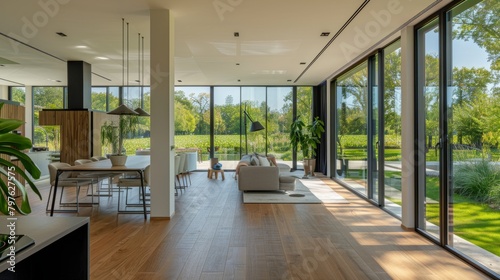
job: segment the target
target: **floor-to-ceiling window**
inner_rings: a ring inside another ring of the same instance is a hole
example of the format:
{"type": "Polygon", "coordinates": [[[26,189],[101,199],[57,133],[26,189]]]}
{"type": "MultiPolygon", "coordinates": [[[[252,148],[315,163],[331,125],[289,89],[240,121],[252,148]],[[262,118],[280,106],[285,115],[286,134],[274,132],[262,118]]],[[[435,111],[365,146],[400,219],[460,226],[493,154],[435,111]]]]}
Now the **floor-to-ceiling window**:
{"type": "Polygon", "coordinates": [[[500,276],[500,177],[499,150],[500,146],[500,105],[498,79],[500,60],[500,43],[498,19],[500,15],[500,6],[497,1],[488,0],[482,1],[468,0],[442,10],[437,17],[422,24],[417,30],[417,50],[418,114],[426,122],[418,122],[419,158],[425,158],[425,163],[417,167],[418,177],[418,230],[434,239],[440,244],[481,265],[489,273],[500,276]]]}
{"type": "Polygon", "coordinates": [[[259,121],[265,128],[267,113],[267,102],[266,87],[241,87],[242,101],[242,110],[246,111],[247,115],[242,114],[243,134],[242,142],[242,147],[246,153],[254,153],[266,154],[266,132],[267,128],[254,132],[250,131],[251,125],[250,117],[252,121],[259,121]]]}
{"type": "Polygon", "coordinates": [[[214,133],[214,156],[223,164],[224,168],[235,168],[235,162],[239,160],[241,155],[240,134],[241,129],[240,120],[240,87],[214,87],[214,108],[213,121],[214,125],[213,129],[214,133]]]}
{"type": "MultiPolygon", "coordinates": [[[[313,91],[313,87],[297,87],[296,92],[296,116],[301,118],[305,124],[309,124],[313,120],[312,109],[313,91]]],[[[301,149],[299,146],[297,153],[297,159],[295,163],[298,169],[303,169],[303,154],[301,149]]]]}
{"type": "MultiPolygon", "coordinates": [[[[267,126],[266,124],[267,131],[267,153],[272,154],[279,160],[287,162],[291,165],[292,158],[292,150],[289,139],[290,128],[293,118],[293,106],[292,102],[293,96],[293,87],[267,87],[267,126]]],[[[311,109],[310,108],[309,113],[310,115],[311,109]]]]}
{"type": "Polygon", "coordinates": [[[58,151],[60,148],[60,126],[39,126],[39,112],[43,109],[64,109],[64,87],[32,87],[33,100],[33,131],[34,129],[33,138],[33,145],[35,146],[48,147],[49,150],[54,151],[58,151]]]}
{"type": "MultiPolygon", "coordinates": [[[[399,40],[384,49],[383,54],[383,106],[382,110],[383,120],[383,127],[382,131],[383,135],[383,165],[384,169],[383,176],[384,200],[383,204],[386,209],[397,216],[401,217],[401,174],[402,170],[401,153],[401,75],[401,51],[400,42],[399,40]]],[[[381,147],[379,142],[377,147],[381,147]]]]}
{"type": "Polygon", "coordinates": [[[206,162],[210,159],[210,108],[211,96],[210,87],[176,87],[174,98],[174,110],[175,114],[174,118],[175,144],[177,149],[191,148],[200,149],[200,160],[206,162]]]}
{"type": "Polygon", "coordinates": [[[337,102],[336,115],[336,155],[337,161],[336,170],[338,179],[343,181],[356,190],[364,195],[368,194],[367,184],[368,136],[367,124],[368,112],[368,69],[367,62],[363,62],[345,74],[337,78],[336,85],[336,98],[337,102]]]}
{"type": "Polygon", "coordinates": [[[26,89],[23,85],[23,87],[9,87],[9,99],[12,101],[19,102],[21,106],[25,104],[26,96],[26,89]]]}

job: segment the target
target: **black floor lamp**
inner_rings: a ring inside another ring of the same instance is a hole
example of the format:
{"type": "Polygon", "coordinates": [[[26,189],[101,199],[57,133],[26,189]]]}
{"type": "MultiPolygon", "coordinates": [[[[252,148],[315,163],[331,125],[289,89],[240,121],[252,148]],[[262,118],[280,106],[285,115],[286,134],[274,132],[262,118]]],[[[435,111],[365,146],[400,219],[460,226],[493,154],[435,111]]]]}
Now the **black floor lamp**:
{"type": "Polygon", "coordinates": [[[247,131],[247,116],[251,123],[250,132],[252,132],[259,131],[265,129],[263,125],[258,121],[253,121],[252,119],[245,109],[244,112],[244,113],[246,117],[244,118],[245,136],[245,153],[248,154],[248,150],[247,131]]]}

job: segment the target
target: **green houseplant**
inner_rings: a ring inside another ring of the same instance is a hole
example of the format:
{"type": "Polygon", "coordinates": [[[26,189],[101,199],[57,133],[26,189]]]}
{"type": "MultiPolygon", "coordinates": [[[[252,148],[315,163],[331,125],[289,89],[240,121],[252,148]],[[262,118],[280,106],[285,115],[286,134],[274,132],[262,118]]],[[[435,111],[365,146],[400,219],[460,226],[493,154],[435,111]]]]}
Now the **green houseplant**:
{"type": "MultiPolygon", "coordinates": [[[[26,173],[30,174],[32,178],[36,179],[40,178],[41,173],[39,169],[33,162],[22,150],[29,149],[33,146],[31,140],[21,135],[10,133],[23,125],[23,121],[12,119],[4,119],[0,118],[0,154],[11,157],[15,157],[21,162],[25,169],[25,171],[15,166],[11,161],[0,158],[0,173],[4,175],[7,180],[0,180],[0,187],[1,191],[0,200],[0,212],[6,215],[13,215],[17,212],[24,215],[31,213],[31,209],[25,186],[15,179],[15,174],[19,174],[29,184],[31,188],[38,197],[42,199],[41,195],[31,179],[26,173]],[[14,197],[16,189],[21,196],[20,205],[14,197]]],[[[0,103],[0,111],[4,104],[0,103]]]]}
{"type": "Polygon", "coordinates": [[[303,155],[303,161],[305,174],[304,177],[310,175],[314,176],[314,171],[316,163],[316,158],[315,160],[317,146],[320,142],[321,136],[325,131],[324,126],[324,122],[317,117],[316,116],[311,123],[307,125],[301,120],[300,115],[291,123],[290,139],[291,145],[295,151],[300,147],[303,155]]]}
{"type": "Polygon", "coordinates": [[[126,161],[126,152],[123,147],[123,144],[125,136],[136,131],[138,127],[139,123],[138,116],[130,115],[120,115],[118,121],[114,121],[106,122],[101,127],[101,141],[102,145],[111,145],[112,149],[112,152],[110,156],[113,165],[124,165],[126,161]]]}

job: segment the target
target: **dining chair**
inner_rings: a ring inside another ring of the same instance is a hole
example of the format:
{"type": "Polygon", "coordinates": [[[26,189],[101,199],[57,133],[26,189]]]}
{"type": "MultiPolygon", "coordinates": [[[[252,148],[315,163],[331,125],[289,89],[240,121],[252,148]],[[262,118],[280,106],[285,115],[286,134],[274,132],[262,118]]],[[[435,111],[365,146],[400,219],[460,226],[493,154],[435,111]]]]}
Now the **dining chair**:
{"type": "Polygon", "coordinates": [[[146,197],[146,189],[150,187],[149,183],[150,181],[150,164],[144,170],[142,178],[142,184],[140,178],[120,178],[118,181],[117,186],[119,190],[123,187],[126,187],[125,193],[126,191],[125,204],[125,208],[129,206],[136,206],[134,207],[142,206],[145,210],[141,211],[135,210],[123,210],[120,208],[121,202],[121,191],[118,192],[118,213],[144,213],[146,219],[148,210],[146,209],[148,205],[146,197]],[[135,187],[139,188],[139,204],[128,203],[128,191],[135,187]]]}
{"type": "MultiPolygon", "coordinates": [[[[96,180],[97,182],[97,190],[98,196],[111,196],[111,185],[114,177],[121,175],[117,173],[107,172],[79,172],[73,175],[74,176],[81,178],[91,178],[96,180]],[[102,186],[105,179],[108,179],[108,188],[104,189],[102,186]]],[[[74,164],[75,166],[80,165],[86,164],[94,162],[94,160],[90,159],[77,159],[79,160],[75,160],[74,164]]]]}
{"type": "MultiPolygon", "coordinates": [[[[95,182],[92,178],[82,178],[72,177],[72,172],[67,171],[60,174],[58,180],[58,187],[61,193],[59,201],[59,206],[76,206],[76,210],[54,210],[54,212],[79,212],[79,205],[93,205],[93,196],[92,199],[92,203],[80,203],[79,198],[80,188],[83,186],[87,186],[91,187],[95,182]],[[63,202],[63,190],[68,187],[74,187],[76,195],[76,203],[70,202],[63,202]]],[[[52,196],[52,192],[54,188],[56,179],[57,173],[60,168],[70,167],[71,165],[67,163],[59,162],[55,162],[48,165],[50,182],[50,187],[49,194],[47,200],[46,211],[50,212],[49,205],[51,201],[52,196]]]]}

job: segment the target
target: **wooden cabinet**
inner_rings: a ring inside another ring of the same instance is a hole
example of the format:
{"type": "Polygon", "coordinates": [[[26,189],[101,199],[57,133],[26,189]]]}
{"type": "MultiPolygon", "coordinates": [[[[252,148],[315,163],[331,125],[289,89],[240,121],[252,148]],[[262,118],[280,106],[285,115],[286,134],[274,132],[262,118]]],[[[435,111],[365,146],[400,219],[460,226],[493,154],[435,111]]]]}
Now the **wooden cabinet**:
{"type": "Polygon", "coordinates": [[[76,110],[67,110],[63,109],[53,110],[47,110],[45,109],[39,112],[39,125],[56,125],[60,126],[61,143],[60,154],[60,161],[73,165],[74,161],[78,159],[89,159],[93,156],[101,156],[101,149],[100,126],[107,120],[117,118],[117,116],[108,115],[103,112],[94,112],[88,109],[76,110]]]}

